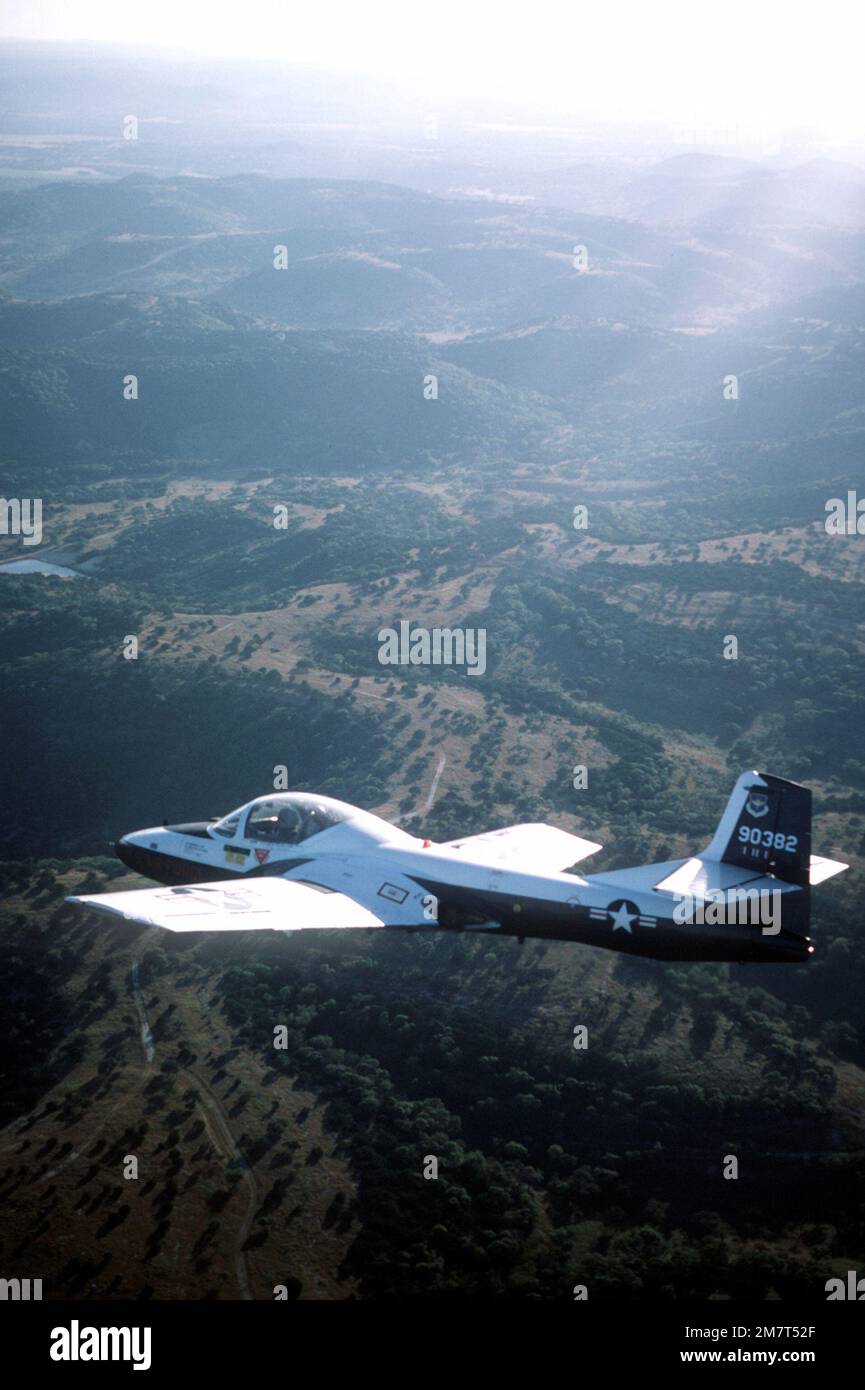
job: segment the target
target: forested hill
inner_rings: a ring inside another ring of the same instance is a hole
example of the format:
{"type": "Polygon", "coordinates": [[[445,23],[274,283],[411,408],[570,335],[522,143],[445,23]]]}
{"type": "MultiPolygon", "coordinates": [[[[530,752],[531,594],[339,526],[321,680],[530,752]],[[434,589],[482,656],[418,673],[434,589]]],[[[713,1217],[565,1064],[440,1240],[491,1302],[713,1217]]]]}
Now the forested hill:
{"type": "Polygon", "coordinates": [[[865,1054],[860,876],[865,850],[863,537],[826,531],[827,502],[862,489],[863,232],[852,181],[826,169],[756,183],[739,161],[620,171],[550,159],[536,170],[509,202],[444,193],[469,177],[435,170],[436,193],[374,179],[207,176],[187,148],[191,175],[118,168],[81,136],[97,175],[37,177],[46,147],[11,154],[31,171],[0,192],[0,495],[42,500],[42,545],[0,535],[0,562],[42,558],[72,569],[73,577],[0,572],[4,792],[0,812],[3,1111],[0,1164],[6,1250],[32,1259],[54,1293],[84,1298],[291,1296],[569,1299],[579,1282],[603,1298],[819,1297],[830,1273],[861,1267],[865,1054]],[[814,959],[805,967],[668,966],[580,948],[439,935],[200,940],[90,921],[62,904],[67,893],[136,885],[111,856],[112,841],[134,827],[220,815],[287,777],[441,840],[521,821],[549,821],[603,843],[591,870],[688,856],[708,841],[736,775],[752,766],[804,781],[814,790],[814,849],[853,867],[814,894],[814,959]],[[381,665],[379,632],[400,621],[484,630],[486,672],[381,665]],[[843,184],[850,192],[816,220],[802,210],[805,192],[843,184]],[[143,1182],[123,1183],[118,1164],[129,1151],[141,1155],[143,1182]],[[723,1180],[724,1156],[739,1157],[740,1182],[723,1180]],[[439,1157],[438,1182],[421,1177],[426,1155],[439,1157]]]}

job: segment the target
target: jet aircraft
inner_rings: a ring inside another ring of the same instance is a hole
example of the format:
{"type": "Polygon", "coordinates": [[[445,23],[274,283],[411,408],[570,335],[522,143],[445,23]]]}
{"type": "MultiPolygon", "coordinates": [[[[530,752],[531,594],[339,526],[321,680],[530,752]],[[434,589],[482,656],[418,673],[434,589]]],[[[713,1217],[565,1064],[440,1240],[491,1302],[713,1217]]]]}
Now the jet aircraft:
{"type": "Polygon", "coordinates": [[[449,930],[582,943],[654,958],[679,961],[804,962],[814,953],[809,932],[810,889],[849,866],[811,854],[811,792],[776,775],[747,772],[739,776],[711,843],[695,857],[582,876],[574,868],[602,846],[547,824],[522,824],[439,844],[413,836],[373,814],[326,796],[291,791],[259,797],[218,820],[146,829],[125,835],[115,847],[123,864],[164,886],[70,898],[71,902],[135,922],[180,932],[254,930],[349,929],[449,930]]]}

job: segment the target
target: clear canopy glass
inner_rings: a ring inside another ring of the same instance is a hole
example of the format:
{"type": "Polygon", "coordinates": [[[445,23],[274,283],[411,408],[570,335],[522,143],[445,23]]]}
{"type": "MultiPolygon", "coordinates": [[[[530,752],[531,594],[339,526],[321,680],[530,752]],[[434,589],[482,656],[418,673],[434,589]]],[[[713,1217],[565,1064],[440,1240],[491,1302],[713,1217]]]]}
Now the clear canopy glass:
{"type": "Polygon", "coordinates": [[[210,827],[213,832],[226,837],[240,837],[266,844],[297,845],[348,818],[348,812],[316,796],[302,793],[282,793],[258,799],[248,806],[232,812],[210,827]]]}

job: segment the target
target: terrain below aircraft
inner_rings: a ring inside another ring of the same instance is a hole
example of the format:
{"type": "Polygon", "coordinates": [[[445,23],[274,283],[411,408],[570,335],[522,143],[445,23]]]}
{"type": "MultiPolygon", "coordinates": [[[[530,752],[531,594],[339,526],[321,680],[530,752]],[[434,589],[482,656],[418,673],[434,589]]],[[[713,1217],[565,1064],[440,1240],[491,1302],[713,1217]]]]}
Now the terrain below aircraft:
{"type": "Polygon", "coordinates": [[[340,929],[444,929],[583,943],[668,960],[801,962],[814,951],[808,933],[811,887],[848,867],[843,863],[811,855],[811,791],[773,775],[747,772],[738,779],[711,843],[696,857],[580,877],[573,868],[602,846],[546,824],[523,824],[440,844],[416,838],[374,815],[328,797],[290,791],[258,798],[220,820],[147,829],[126,835],[115,848],[128,867],[167,886],[70,898],[75,903],[137,923],[181,931],[340,929]]]}

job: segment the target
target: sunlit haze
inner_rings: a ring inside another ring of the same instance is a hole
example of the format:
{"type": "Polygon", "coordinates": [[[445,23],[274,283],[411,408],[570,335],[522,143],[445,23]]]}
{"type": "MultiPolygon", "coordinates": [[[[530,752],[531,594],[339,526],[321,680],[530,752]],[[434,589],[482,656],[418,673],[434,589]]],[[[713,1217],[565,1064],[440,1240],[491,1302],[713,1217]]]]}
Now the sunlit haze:
{"type": "Polygon", "coordinates": [[[861,134],[861,20],[853,6],[830,0],[818,7],[801,3],[750,3],[734,0],[718,6],[671,0],[658,4],[560,5],[544,0],[529,6],[443,0],[422,6],[387,0],[360,6],[349,0],[332,0],[303,7],[262,0],[229,7],[155,0],[145,6],[125,6],[112,0],[42,0],[8,0],[0,10],[0,32],[6,38],[156,46],[214,57],[275,60],[368,73],[431,101],[472,100],[487,106],[494,121],[496,103],[549,120],[557,112],[568,118],[672,123],[759,132],[795,132],[858,146],[861,134]]]}

